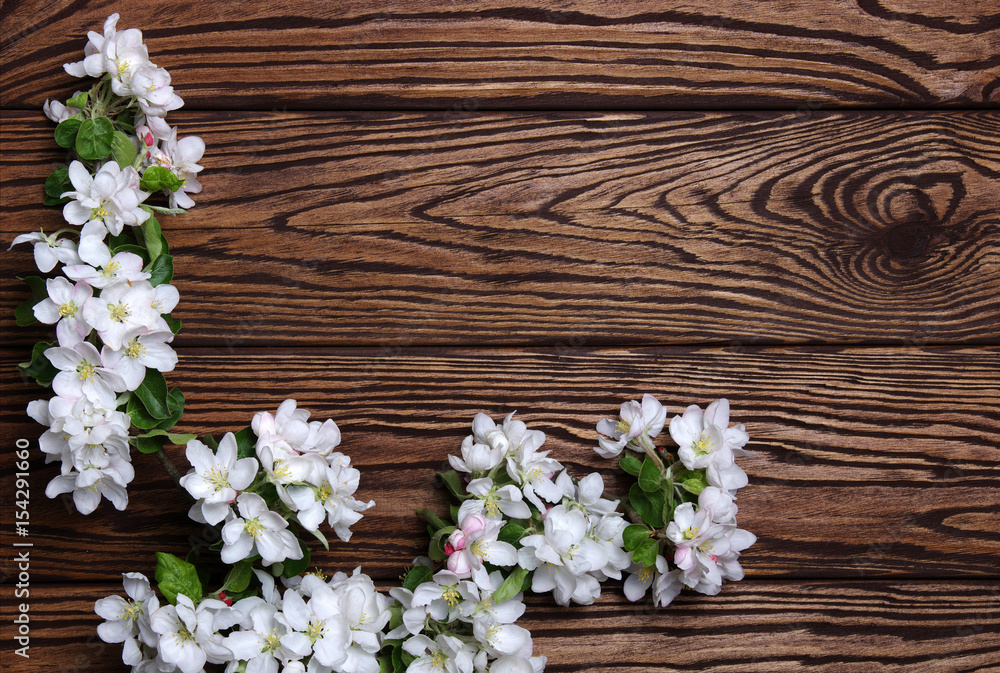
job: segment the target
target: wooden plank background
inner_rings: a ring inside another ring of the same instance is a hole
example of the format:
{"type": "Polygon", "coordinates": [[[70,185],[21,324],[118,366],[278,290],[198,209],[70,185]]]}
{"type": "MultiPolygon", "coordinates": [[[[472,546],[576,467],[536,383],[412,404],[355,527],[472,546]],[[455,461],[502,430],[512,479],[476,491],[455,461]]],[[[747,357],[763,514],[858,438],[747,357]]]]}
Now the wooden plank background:
{"type": "MultiPolygon", "coordinates": [[[[142,27],[154,62],[169,69],[186,105],[170,121],[206,141],[204,191],[189,214],[164,221],[176,260],[180,365],[168,378],[189,396],[181,431],[225,433],[288,397],[342,426],[345,448],[362,471],[361,495],[379,503],[356,528],[355,538],[315,557],[329,571],[363,565],[385,587],[426,544],[413,508],[443,501],[430,483],[479,410],[497,417],[515,409],[578,474],[598,468],[612,485],[621,477],[594,453],[596,422],[627,400],[652,391],[674,412],[727,395],[751,434],[750,485],[740,496],[740,522],[760,539],[743,557],[748,578],[713,597],[686,594],[665,611],[628,603],[611,581],[597,605],[568,611],[532,596],[526,621],[551,671],[858,671],[1000,671],[1000,363],[1000,15],[994,2],[897,0],[622,2],[337,2],[254,3],[145,0],[129,2],[6,1],[0,37],[0,244],[27,230],[60,227],[59,212],[41,207],[41,182],[62,157],[39,105],[78,88],[60,64],[80,59],[85,33],[119,10],[123,27],[142,27]]],[[[3,388],[0,653],[5,671],[123,671],[119,649],[96,640],[93,601],[120,590],[120,572],[152,572],[154,549],[182,553],[201,536],[155,461],[137,455],[131,507],[121,514],[106,504],[86,518],[42,493],[57,469],[33,452],[31,484],[31,660],[14,656],[13,447],[41,430],[22,409],[45,393],[18,378],[14,366],[46,331],[14,327],[11,310],[28,296],[15,276],[33,272],[30,252],[5,252],[0,277],[0,382],[3,388]]]]}

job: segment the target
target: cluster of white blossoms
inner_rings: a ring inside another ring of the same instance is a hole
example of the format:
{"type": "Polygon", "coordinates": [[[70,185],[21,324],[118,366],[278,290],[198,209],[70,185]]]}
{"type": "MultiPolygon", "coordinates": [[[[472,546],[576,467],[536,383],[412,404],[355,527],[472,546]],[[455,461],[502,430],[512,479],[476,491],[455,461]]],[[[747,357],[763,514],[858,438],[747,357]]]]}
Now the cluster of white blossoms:
{"type": "Polygon", "coordinates": [[[123,643],[123,661],[136,673],[201,673],[207,664],[225,665],[225,672],[262,673],[379,673],[378,654],[381,649],[384,630],[391,617],[388,598],[376,591],[371,579],[357,568],[351,576],[339,572],[328,581],[312,573],[286,581],[283,592],[269,573],[254,569],[261,593],[234,601],[221,594],[196,598],[177,593],[173,604],[161,605],[147,578],[137,572],[123,575],[127,598],[112,596],[96,601],[95,610],[106,621],[98,627],[98,635],[107,643],[123,643]]]}
{"type": "Polygon", "coordinates": [[[107,20],[103,35],[90,32],[84,60],[64,67],[71,75],[101,78],[89,92],[75,94],[67,104],[45,101],[44,114],[57,123],[56,140],[71,152],[72,161],[54,172],[46,182],[47,204],[63,204],[62,217],[69,226],[49,235],[42,231],[18,235],[11,244],[32,243],[37,267],[44,274],[60,271],[47,279],[33,278],[34,304],[18,318],[19,325],[35,321],[55,326],[57,344],[45,344],[25,371],[43,383],[51,382],[55,398],[32,402],[27,413],[48,428],[39,442],[49,461],[62,460],[61,473],[45,489],[49,497],[71,492],[78,511],[92,513],[104,495],[119,510],[128,502],[126,487],[132,478],[129,433],[133,423],[145,430],[166,430],[177,420],[183,396],[169,398],[161,375],[147,381],[148,372],[172,372],[178,359],[170,344],[177,324],[167,320],[178,301],[178,291],[169,283],[173,266],[153,213],[194,205],[186,193],[201,191],[195,178],[205,145],[196,137],[179,140],[163,116],[183,103],[169,85],[169,74],[149,61],[140,30],[116,31],[117,13],[107,20]],[[170,208],[145,205],[153,190],[165,192],[170,208]]]}
{"type": "Polygon", "coordinates": [[[735,462],[735,457],[750,455],[743,447],[750,438],[742,424],[729,425],[729,402],[725,399],[714,400],[705,411],[693,404],[669,422],[669,435],[677,445],[675,454],[655,444],[666,423],[666,409],[648,393],[642,400],[623,403],[619,420],[605,419],[596,428],[602,434],[596,451],[605,458],[617,457],[625,448],[646,456],[643,462],[629,455],[622,459],[621,467],[638,478],[638,492],[630,492],[630,504],[642,519],[623,533],[627,548],[634,552],[631,573],[623,587],[629,600],[640,600],[652,586],[654,603],[660,607],[669,604],[685,586],[707,595],[719,594],[723,580],[738,581],[745,575],[739,562],[740,553],[757,541],[753,534],[737,527],[736,492],[748,484],[747,475],[735,462]],[[673,570],[666,559],[672,550],[673,570]],[[662,519],[664,510],[673,515],[662,519]]]}
{"type": "Polygon", "coordinates": [[[374,506],[374,501],[362,502],[353,497],[359,485],[360,473],[352,466],[348,456],[333,450],[341,443],[341,434],[334,420],[309,421],[310,412],[297,408],[296,400],[290,399],[282,403],[275,414],[260,412],[253,417],[251,428],[256,438],[253,454],[240,459],[237,439],[233,433],[227,433],[214,451],[196,438],[187,442],[186,455],[193,468],[179,482],[196,500],[189,513],[193,520],[212,525],[222,524],[222,560],[229,565],[258,555],[267,566],[289,559],[302,559],[303,552],[297,538],[288,528],[290,519],[315,535],[324,519],[342,541],[348,541],[351,536],[350,526],[362,518],[362,512],[374,506]],[[264,498],[271,493],[275,494],[270,503],[264,498]]]}
{"type": "Polygon", "coordinates": [[[447,568],[462,578],[470,577],[486,591],[490,585],[486,566],[517,567],[533,572],[531,590],[537,593],[552,592],[558,605],[591,604],[600,594],[600,582],[610,578],[619,578],[632,561],[622,547],[622,532],[627,525],[615,502],[601,498],[605,486],[599,473],[593,473],[581,480],[573,479],[557,460],[540,450],[546,436],[508,415],[501,426],[481,412],[473,419],[473,433],[463,440],[461,458],[449,456],[452,468],[467,475],[466,496],[458,511],[456,527],[446,541],[447,568]],[[516,546],[499,538],[504,528],[512,524],[511,533],[517,532],[516,546]]]}

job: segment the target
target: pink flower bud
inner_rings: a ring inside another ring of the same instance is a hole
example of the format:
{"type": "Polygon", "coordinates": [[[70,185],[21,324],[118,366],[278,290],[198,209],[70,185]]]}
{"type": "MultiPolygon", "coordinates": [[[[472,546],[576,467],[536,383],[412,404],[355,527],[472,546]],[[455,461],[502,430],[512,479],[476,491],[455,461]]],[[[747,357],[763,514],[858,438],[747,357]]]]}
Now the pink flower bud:
{"type": "Polygon", "coordinates": [[[464,549],[466,545],[466,535],[460,528],[451,533],[447,541],[446,549],[446,553],[451,554],[456,551],[464,549]],[[453,550],[449,553],[447,550],[448,545],[453,550]]]}
{"type": "Polygon", "coordinates": [[[476,514],[470,514],[462,521],[461,528],[465,535],[471,535],[484,529],[487,524],[487,520],[482,515],[476,514]]]}
{"type": "Polygon", "coordinates": [[[452,554],[447,561],[447,568],[461,578],[469,577],[471,574],[471,566],[468,558],[468,554],[452,554]]]}

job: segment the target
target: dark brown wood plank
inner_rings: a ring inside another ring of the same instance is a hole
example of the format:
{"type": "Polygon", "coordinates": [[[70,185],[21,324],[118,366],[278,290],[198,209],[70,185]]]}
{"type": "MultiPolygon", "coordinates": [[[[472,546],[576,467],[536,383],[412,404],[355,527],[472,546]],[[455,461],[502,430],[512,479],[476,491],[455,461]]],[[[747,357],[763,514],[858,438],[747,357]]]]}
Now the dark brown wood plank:
{"type": "MultiPolygon", "coordinates": [[[[414,509],[444,504],[431,479],[459,446],[477,410],[499,417],[511,411],[548,436],[546,447],[579,476],[596,469],[615,484],[615,465],[594,454],[596,421],[616,413],[620,402],[653,391],[675,415],[688,403],[704,404],[723,395],[733,400],[733,421],[746,423],[755,455],[741,460],[752,485],[740,494],[740,522],[757,535],[760,541],[743,556],[748,576],[756,578],[1000,577],[1000,528],[994,515],[1000,505],[1000,417],[996,412],[1000,382],[999,349],[674,349],[578,350],[421,350],[181,351],[181,365],[168,379],[187,393],[188,406],[178,432],[218,433],[246,426],[255,411],[274,409],[288,396],[319,418],[334,418],[344,433],[343,449],[363,471],[360,497],[378,502],[357,527],[351,544],[336,544],[319,558],[339,567],[361,558],[374,576],[390,578],[426,548],[426,535],[414,509]]],[[[107,580],[128,568],[149,564],[153,550],[186,553],[189,536],[201,536],[155,459],[136,455],[137,475],[131,508],[120,514],[105,504],[89,518],[67,511],[64,502],[44,498],[44,485],[57,474],[56,466],[44,466],[35,447],[31,479],[31,540],[36,545],[33,569],[40,581],[107,580]]],[[[34,443],[42,428],[24,417],[25,403],[44,394],[17,381],[7,364],[0,379],[8,393],[0,408],[7,422],[0,445],[11,447],[20,436],[34,443]]],[[[6,489],[1,531],[8,546],[12,539],[12,493],[6,489]]],[[[11,474],[12,452],[3,452],[3,474],[11,474]]],[[[169,452],[181,466],[186,465],[180,447],[169,452]]]]}
{"type": "Polygon", "coordinates": [[[473,109],[724,109],[758,107],[811,110],[823,106],[912,107],[947,105],[978,106],[1000,103],[1000,15],[993,0],[940,3],[889,2],[885,0],[799,0],[777,4],[693,0],[682,5],[670,2],[573,0],[557,4],[506,0],[430,3],[420,0],[262,3],[161,0],[125,7],[107,0],[79,5],[67,1],[11,0],[5,4],[0,83],[4,107],[31,107],[76,85],[60,66],[80,59],[87,29],[98,30],[110,12],[122,11],[121,26],[142,28],[154,62],[169,69],[189,108],[218,109],[373,109],[398,108],[473,109]]]}
{"type": "MultiPolygon", "coordinates": [[[[205,191],[189,214],[163,220],[174,252],[187,343],[207,346],[428,344],[581,345],[846,343],[865,344],[997,343],[1000,320],[1000,112],[970,113],[653,113],[445,114],[205,113],[178,115],[182,134],[200,134],[207,143],[205,191]]],[[[38,113],[7,112],[2,131],[4,194],[0,235],[4,244],[31,227],[61,228],[60,212],[40,206],[41,183],[61,156],[51,139],[51,124],[38,113]]],[[[28,294],[12,276],[33,273],[29,247],[6,253],[0,328],[25,346],[45,332],[13,335],[13,310],[28,294]]]]}
{"type": "MultiPolygon", "coordinates": [[[[903,673],[985,673],[1000,668],[1000,651],[995,647],[1000,620],[1000,585],[995,581],[891,582],[882,581],[784,582],[748,580],[727,586],[719,597],[682,594],[669,608],[657,610],[626,602],[612,582],[595,605],[564,610],[542,596],[528,596],[525,616],[517,623],[531,630],[535,654],[548,656],[547,672],[634,673],[641,671],[731,673],[814,671],[825,673],[888,671],[903,673]]],[[[108,595],[123,595],[120,583],[73,585],[32,585],[30,600],[32,625],[29,661],[12,654],[14,605],[4,601],[0,634],[4,639],[4,669],[10,673],[34,673],[42,664],[47,670],[119,672],[130,670],[120,662],[120,646],[101,643],[95,629],[101,621],[93,612],[93,602],[108,595]]]]}

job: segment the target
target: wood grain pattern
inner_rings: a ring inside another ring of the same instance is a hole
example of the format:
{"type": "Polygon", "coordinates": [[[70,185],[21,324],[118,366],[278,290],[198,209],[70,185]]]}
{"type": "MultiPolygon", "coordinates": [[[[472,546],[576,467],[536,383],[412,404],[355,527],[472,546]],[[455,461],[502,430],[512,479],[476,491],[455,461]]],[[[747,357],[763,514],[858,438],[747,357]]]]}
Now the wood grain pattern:
{"type": "Polygon", "coordinates": [[[804,108],[844,105],[877,107],[976,106],[1000,103],[1000,14],[992,0],[970,0],[959,3],[922,3],[909,0],[852,0],[743,3],[694,0],[682,4],[633,0],[610,3],[588,0],[543,3],[521,0],[459,1],[432,5],[419,0],[259,3],[156,0],[125,8],[108,0],[78,6],[68,0],[8,0],[2,34],[3,58],[0,79],[4,107],[34,107],[57,92],[72,92],[73,82],[61,69],[63,62],[79,60],[87,29],[100,26],[109,13],[121,10],[123,27],[141,26],[156,62],[170,70],[189,107],[220,109],[325,109],[368,108],[505,109],[804,108]]]}
{"type": "MultiPolygon", "coordinates": [[[[175,256],[187,343],[205,346],[426,344],[565,345],[730,343],[763,344],[861,343],[866,344],[997,343],[1000,332],[1000,210],[1000,113],[736,113],[601,114],[198,113],[181,116],[182,135],[199,134],[208,143],[206,190],[190,214],[165,220],[175,256]]],[[[62,226],[59,212],[39,206],[39,186],[61,155],[52,149],[51,124],[38,113],[4,113],[4,242],[9,242],[30,221],[49,230],[62,226]]],[[[0,327],[11,329],[13,309],[27,294],[13,276],[33,273],[30,249],[24,247],[4,258],[13,268],[1,281],[0,327]]],[[[21,335],[25,346],[43,332],[21,335]]]]}
{"type": "MultiPolygon", "coordinates": [[[[535,653],[548,656],[548,673],[637,673],[641,671],[727,673],[771,673],[809,671],[828,673],[887,671],[902,673],[986,673],[1000,668],[1000,653],[995,646],[1000,620],[1000,582],[972,580],[913,583],[877,581],[784,582],[748,580],[727,586],[715,599],[684,593],[668,609],[658,610],[627,602],[611,582],[595,605],[569,612],[552,604],[546,597],[528,596],[528,611],[519,623],[532,631],[535,653]]],[[[93,602],[108,595],[122,595],[121,583],[42,586],[32,588],[33,630],[30,662],[4,652],[5,672],[34,673],[42,661],[48,671],[124,673],[130,669],[120,663],[120,645],[103,644],[93,633],[101,620],[93,613],[93,602]]],[[[11,642],[11,605],[3,605],[0,637],[11,642]]]]}
{"type": "MultiPolygon", "coordinates": [[[[760,538],[744,559],[750,577],[935,577],[1000,575],[1000,529],[994,516],[1000,487],[999,420],[996,409],[1000,379],[999,349],[847,350],[760,349],[741,352],[712,349],[577,350],[321,350],[257,352],[182,351],[181,365],[169,378],[188,395],[188,408],[178,432],[218,433],[246,426],[255,411],[273,409],[288,396],[319,418],[334,417],[345,436],[344,448],[363,472],[361,496],[379,503],[357,527],[351,545],[338,544],[320,558],[338,567],[360,560],[374,577],[391,578],[426,547],[424,527],[413,513],[418,506],[443,502],[432,486],[432,473],[445,468],[447,454],[457,450],[477,410],[499,417],[511,411],[547,435],[547,447],[579,476],[599,469],[616,489],[615,465],[594,454],[596,421],[616,413],[620,402],[654,390],[674,415],[686,403],[704,404],[723,394],[734,400],[733,420],[747,422],[755,455],[741,461],[754,485],[740,494],[741,522],[760,538]]],[[[122,568],[146,567],[154,549],[184,551],[190,537],[208,535],[186,520],[186,505],[176,496],[155,460],[136,455],[137,476],[128,513],[118,514],[106,505],[89,518],[68,514],[65,502],[45,500],[41,491],[57,470],[35,462],[32,473],[32,536],[38,556],[34,569],[42,582],[115,578],[122,568]],[[80,556],[103,560],[98,567],[78,565],[80,556]]],[[[20,387],[7,371],[1,379],[13,394],[0,407],[7,419],[17,419],[38,390],[20,387]]],[[[38,434],[37,424],[9,423],[3,445],[38,434]]],[[[9,505],[1,531],[13,529],[9,505]]],[[[179,465],[186,465],[180,448],[170,450],[179,465]]]]}

